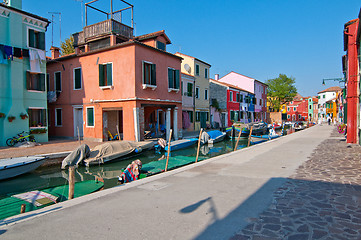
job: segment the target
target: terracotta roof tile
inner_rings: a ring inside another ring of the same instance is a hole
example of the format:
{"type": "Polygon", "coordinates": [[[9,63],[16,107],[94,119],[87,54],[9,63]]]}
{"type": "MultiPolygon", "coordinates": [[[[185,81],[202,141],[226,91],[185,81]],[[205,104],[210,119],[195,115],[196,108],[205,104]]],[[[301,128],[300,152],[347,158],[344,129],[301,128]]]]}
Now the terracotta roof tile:
{"type": "Polygon", "coordinates": [[[333,86],[335,87],[331,87],[317,93],[320,94],[318,93],[331,92],[337,92],[342,90],[342,88],[337,86],[333,86]]]}

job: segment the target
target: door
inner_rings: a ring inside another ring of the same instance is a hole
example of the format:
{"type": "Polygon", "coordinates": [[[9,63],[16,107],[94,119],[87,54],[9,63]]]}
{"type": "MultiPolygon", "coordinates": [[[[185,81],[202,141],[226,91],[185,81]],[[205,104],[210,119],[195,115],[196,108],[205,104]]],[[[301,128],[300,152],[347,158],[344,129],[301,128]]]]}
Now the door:
{"type": "Polygon", "coordinates": [[[204,129],[207,127],[206,120],[207,116],[207,112],[201,112],[200,115],[200,122],[201,128],[205,128],[204,129]]]}
{"type": "Polygon", "coordinates": [[[83,135],[83,109],[81,108],[74,108],[74,137],[78,138],[78,128],[79,130],[79,134],[82,139],[83,135]]]}

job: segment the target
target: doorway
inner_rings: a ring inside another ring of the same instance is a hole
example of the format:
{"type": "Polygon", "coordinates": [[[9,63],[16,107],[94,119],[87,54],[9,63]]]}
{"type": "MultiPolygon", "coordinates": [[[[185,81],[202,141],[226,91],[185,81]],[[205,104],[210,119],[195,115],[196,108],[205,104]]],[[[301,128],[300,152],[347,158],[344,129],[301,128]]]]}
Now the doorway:
{"type": "Polygon", "coordinates": [[[74,120],[74,138],[78,138],[78,131],[79,129],[79,134],[81,139],[83,136],[83,108],[74,108],[73,114],[74,112],[74,117],[73,122],[74,120]]]}

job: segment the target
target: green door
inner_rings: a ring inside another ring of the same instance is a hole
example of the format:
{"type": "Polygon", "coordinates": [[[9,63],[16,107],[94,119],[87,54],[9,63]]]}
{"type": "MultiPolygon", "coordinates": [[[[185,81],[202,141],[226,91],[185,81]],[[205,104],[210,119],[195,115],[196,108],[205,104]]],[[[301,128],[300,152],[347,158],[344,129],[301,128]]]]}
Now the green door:
{"type": "Polygon", "coordinates": [[[205,112],[201,112],[200,115],[201,113],[200,118],[200,122],[201,128],[205,128],[207,127],[206,122],[207,118],[206,120],[207,116],[207,113],[205,112]]]}

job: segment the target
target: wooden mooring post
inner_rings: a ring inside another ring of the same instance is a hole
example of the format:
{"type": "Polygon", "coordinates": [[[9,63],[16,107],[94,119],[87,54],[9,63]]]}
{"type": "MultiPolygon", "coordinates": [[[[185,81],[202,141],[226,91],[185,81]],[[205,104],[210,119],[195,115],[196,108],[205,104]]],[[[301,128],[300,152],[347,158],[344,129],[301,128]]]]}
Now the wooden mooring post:
{"type": "Polygon", "coordinates": [[[203,130],[203,128],[201,128],[198,141],[197,153],[195,162],[199,161],[198,160],[200,148],[200,143],[203,130]]]}
{"type": "Polygon", "coordinates": [[[237,149],[240,137],[242,132],[242,128],[241,128],[238,135],[236,144],[234,150],[235,152],[237,149]]]}
{"type": "Polygon", "coordinates": [[[77,125],[77,129],[78,137],[79,145],[81,145],[81,140],[79,127],[77,125]]]}
{"type": "Polygon", "coordinates": [[[172,129],[170,129],[170,131],[168,143],[167,159],[166,161],[165,172],[167,171],[168,167],[169,158],[170,154],[170,145],[172,134],[172,129]]]}
{"type": "Polygon", "coordinates": [[[21,206],[20,213],[25,213],[26,209],[26,204],[22,204],[21,206]]]}
{"type": "Polygon", "coordinates": [[[69,190],[68,199],[72,199],[74,198],[74,194],[75,178],[75,166],[69,166],[69,190]]]}
{"type": "Polygon", "coordinates": [[[251,126],[249,137],[248,142],[247,148],[248,146],[249,148],[251,139],[252,134],[253,126],[251,126]]]}
{"type": "Polygon", "coordinates": [[[116,127],[118,136],[118,140],[121,141],[119,130],[119,128],[117,124],[116,127]]]}

